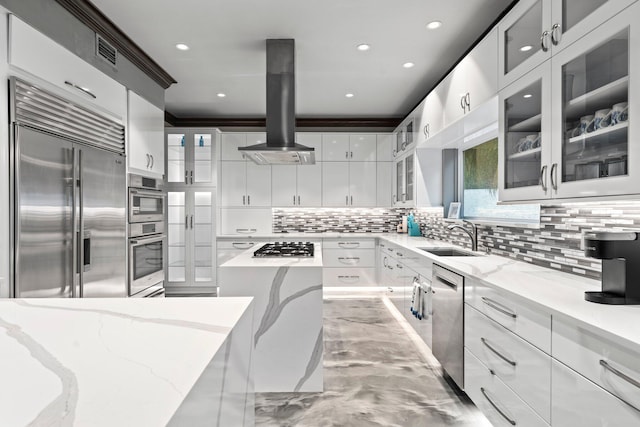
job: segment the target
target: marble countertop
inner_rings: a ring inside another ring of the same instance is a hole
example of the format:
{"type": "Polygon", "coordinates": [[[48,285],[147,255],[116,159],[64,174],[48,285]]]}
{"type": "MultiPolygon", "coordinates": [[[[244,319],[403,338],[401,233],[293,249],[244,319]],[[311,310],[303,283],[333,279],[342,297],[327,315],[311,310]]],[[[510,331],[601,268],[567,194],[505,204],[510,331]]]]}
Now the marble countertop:
{"type": "Polygon", "coordinates": [[[0,425],[167,425],[176,411],[246,310],[251,308],[252,298],[217,298],[47,299],[0,299],[0,346],[2,357],[0,369],[0,425]]]}
{"type": "Polygon", "coordinates": [[[387,235],[387,233],[350,233],[328,232],[321,233],[269,233],[257,234],[235,235],[218,235],[216,239],[225,240],[260,239],[274,241],[289,241],[293,240],[298,241],[303,241],[327,239],[370,238],[376,238],[387,235]]]}
{"type": "Polygon", "coordinates": [[[306,258],[304,257],[254,257],[253,254],[256,249],[252,247],[248,249],[222,264],[220,267],[302,267],[306,268],[313,267],[323,267],[322,246],[318,243],[314,243],[314,256],[306,258]]]}
{"type": "Polygon", "coordinates": [[[419,237],[410,237],[406,235],[379,235],[381,239],[401,246],[444,267],[468,277],[472,277],[487,285],[501,290],[523,303],[547,312],[561,319],[576,323],[581,327],[613,336],[618,341],[640,352],[640,330],[636,323],[640,318],[640,306],[620,306],[591,303],[584,300],[584,291],[601,291],[601,285],[598,281],[504,257],[480,253],[475,257],[440,257],[418,249],[428,247],[455,247],[455,245],[419,237]]]}

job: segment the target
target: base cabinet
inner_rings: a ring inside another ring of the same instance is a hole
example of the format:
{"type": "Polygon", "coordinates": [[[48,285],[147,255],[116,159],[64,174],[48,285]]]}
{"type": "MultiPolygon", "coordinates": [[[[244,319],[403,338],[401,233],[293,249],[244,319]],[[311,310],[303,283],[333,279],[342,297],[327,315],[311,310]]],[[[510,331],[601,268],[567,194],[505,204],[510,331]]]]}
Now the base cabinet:
{"type": "Polygon", "coordinates": [[[552,364],[552,426],[571,427],[633,426],[640,425],[640,411],[619,399],[561,363],[554,360],[552,364]]]}

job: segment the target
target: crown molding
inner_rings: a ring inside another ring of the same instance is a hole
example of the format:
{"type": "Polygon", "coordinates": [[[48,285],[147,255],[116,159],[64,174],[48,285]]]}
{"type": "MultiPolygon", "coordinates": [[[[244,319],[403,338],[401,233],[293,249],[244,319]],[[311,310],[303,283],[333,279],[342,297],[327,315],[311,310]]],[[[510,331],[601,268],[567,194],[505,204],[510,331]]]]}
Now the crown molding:
{"type": "Polygon", "coordinates": [[[162,87],[166,89],[177,81],[149,56],[137,45],[119,28],[100,11],[97,7],[87,0],[54,0],[89,28],[97,33],[115,47],[120,55],[126,58],[147,75],[162,87]]]}

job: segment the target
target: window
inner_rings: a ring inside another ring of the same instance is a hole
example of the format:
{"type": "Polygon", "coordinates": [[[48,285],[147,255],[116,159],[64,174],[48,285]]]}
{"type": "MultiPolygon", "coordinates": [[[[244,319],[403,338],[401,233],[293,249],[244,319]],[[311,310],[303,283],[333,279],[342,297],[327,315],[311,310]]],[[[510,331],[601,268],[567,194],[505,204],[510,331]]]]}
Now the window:
{"type": "Polygon", "coordinates": [[[536,204],[498,205],[498,139],[495,138],[463,151],[463,217],[470,219],[509,220],[509,222],[522,222],[535,223],[539,222],[540,212],[540,206],[536,204]]]}

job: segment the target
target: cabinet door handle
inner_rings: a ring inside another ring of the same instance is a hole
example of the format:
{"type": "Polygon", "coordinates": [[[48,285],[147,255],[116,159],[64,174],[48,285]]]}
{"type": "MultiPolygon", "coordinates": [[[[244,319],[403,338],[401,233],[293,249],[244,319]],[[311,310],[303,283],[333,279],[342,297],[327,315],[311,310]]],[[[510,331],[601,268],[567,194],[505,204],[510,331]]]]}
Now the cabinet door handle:
{"type": "Polygon", "coordinates": [[[349,153],[347,150],[345,153],[345,158],[348,159],[349,157],[349,153]]]}
{"type": "Polygon", "coordinates": [[[396,157],[397,155],[397,150],[395,149],[393,149],[392,153],[393,157],[396,157]]]}
{"type": "Polygon", "coordinates": [[[394,194],[393,197],[393,202],[396,203],[397,201],[397,195],[394,194]]]}
{"type": "Polygon", "coordinates": [[[297,197],[298,205],[302,204],[301,203],[301,199],[299,195],[297,197]]]}
{"type": "Polygon", "coordinates": [[[551,35],[552,44],[557,45],[560,43],[562,35],[561,25],[559,23],[556,23],[552,26],[551,35]]]}
{"type": "Polygon", "coordinates": [[[345,204],[348,206],[349,203],[348,196],[349,195],[345,196],[345,204]]]}
{"type": "Polygon", "coordinates": [[[246,205],[246,195],[243,195],[242,197],[243,201],[243,205],[246,205]]]}
{"type": "Polygon", "coordinates": [[[496,310],[514,319],[516,319],[518,315],[508,308],[497,302],[486,297],[481,297],[483,303],[496,310]]]}
{"type": "Polygon", "coordinates": [[[150,168],[153,169],[155,163],[154,156],[152,155],[150,155],[151,159],[151,164],[150,168]]]}
{"type": "Polygon", "coordinates": [[[460,105],[463,110],[464,113],[465,110],[464,97],[463,95],[460,99],[460,105]]]}
{"type": "Polygon", "coordinates": [[[489,343],[487,339],[483,337],[481,337],[481,341],[486,347],[503,360],[508,363],[512,366],[516,366],[517,364],[516,362],[511,360],[502,354],[494,347],[490,344],[489,343]]]}
{"type": "Polygon", "coordinates": [[[429,129],[429,125],[428,123],[424,126],[423,131],[426,138],[429,138],[430,133],[429,129]]]}
{"type": "Polygon", "coordinates": [[[550,173],[550,177],[552,189],[557,191],[557,163],[554,163],[551,168],[550,173]]]}
{"type": "Polygon", "coordinates": [[[353,205],[353,196],[350,196],[350,204],[353,205]]]}
{"type": "Polygon", "coordinates": [[[94,99],[97,99],[97,96],[90,91],[90,90],[77,85],[69,81],[68,81],[63,82],[67,85],[72,87],[78,90],[94,99]]]}
{"type": "Polygon", "coordinates": [[[186,229],[190,228],[188,226],[188,215],[186,215],[185,218],[185,229],[186,229]]]}
{"type": "Polygon", "coordinates": [[[150,156],[147,152],[146,154],[147,161],[146,166],[146,168],[149,169],[150,161],[150,156]]]}
{"type": "Polygon", "coordinates": [[[547,165],[544,165],[541,169],[539,179],[539,185],[541,185],[544,192],[546,193],[548,189],[546,182],[546,173],[547,165]],[[544,180],[543,178],[544,176],[544,180]]]}
{"type": "Polygon", "coordinates": [[[247,195],[247,205],[250,205],[250,195],[247,195]]]}
{"type": "Polygon", "coordinates": [[[547,52],[549,48],[548,47],[548,41],[549,31],[547,31],[545,30],[542,34],[540,39],[541,41],[541,48],[543,52],[547,52]]]}
{"type": "Polygon", "coordinates": [[[471,107],[470,100],[470,94],[468,91],[465,96],[465,104],[467,108],[467,112],[470,111],[471,107]]]}
{"type": "Polygon", "coordinates": [[[400,264],[396,264],[396,267],[399,269],[403,269],[403,266],[400,264]]]}
{"type": "Polygon", "coordinates": [[[195,216],[191,215],[190,220],[190,228],[193,229],[194,223],[194,217],[195,216]]]}
{"type": "Polygon", "coordinates": [[[640,388],[640,381],[636,380],[637,379],[632,378],[624,373],[613,367],[605,360],[601,359],[598,363],[605,368],[605,369],[610,371],[617,376],[636,387],[636,388],[640,388]]]}
{"type": "Polygon", "coordinates": [[[350,158],[353,158],[353,153],[354,152],[350,151],[350,158]]]}
{"type": "Polygon", "coordinates": [[[190,173],[190,184],[193,184],[194,182],[193,174],[193,170],[191,170],[190,173]]]}
{"type": "Polygon", "coordinates": [[[296,197],[294,194],[293,199],[293,205],[297,204],[296,203],[296,197]]]}
{"type": "Polygon", "coordinates": [[[494,402],[489,396],[486,391],[484,387],[480,387],[481,391],[484,396],[498,413],[506,420],[512,425],[515,426],[517,422],[507,416],[494,402]]]}
{"type": "Polygon", "coordinates": [[[188,172],[189,171],[185,170],[185,184],[188,184],[188,172]]]}
{"type": "Polygon", "coordinates": [[[388,268],[388,259],[385,255],[385,257],[383,257],[383,266],[388,268]]]}

